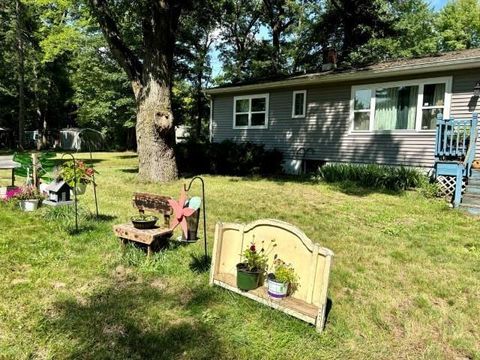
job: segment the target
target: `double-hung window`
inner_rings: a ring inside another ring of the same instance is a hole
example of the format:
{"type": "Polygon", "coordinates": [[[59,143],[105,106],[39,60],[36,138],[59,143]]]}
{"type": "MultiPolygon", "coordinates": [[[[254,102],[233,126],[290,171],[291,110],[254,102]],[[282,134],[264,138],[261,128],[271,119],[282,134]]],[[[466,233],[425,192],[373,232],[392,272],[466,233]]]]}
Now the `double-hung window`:
{"type": "Polygon", "coordinates": [[[449,116],[449,107],[451,95],[451,78],[437,78],[433,79],[416,80],[392,83],[374,84],[352,87],[351,111],[352,131],[407,131],[434,130],[436,125],[436,117],[438,113],[444,114],[445,118],[449,116]]]}
{"type": "Polygon", "coordinates": [[[299,91],[293,91],[292,112],[292,117],[295,118],[304,118],[306,113],[306,90],[303,90],[299,91]]]}
{"type": "Polygon", "coordinates": [[[421,102],[422,104],[421,108],[422,112],[421,117],[422,117],[421,128],[423,130],[434,129],[436,125],[436,117],[438,113],[445,114],[445,91],[446,83],[437,83],[435,84],[428,84],[424,85],[423,90],[423,97],[421,102]]]}
{"type": "Polygon", "coordinates": [[[256,95],[251,95],[234,97],[234,112],[233,127],[239,129],[246,128],[267,128],[268,122],[268,106],[269,98],[268,94],[260,94],[256,95]]]}

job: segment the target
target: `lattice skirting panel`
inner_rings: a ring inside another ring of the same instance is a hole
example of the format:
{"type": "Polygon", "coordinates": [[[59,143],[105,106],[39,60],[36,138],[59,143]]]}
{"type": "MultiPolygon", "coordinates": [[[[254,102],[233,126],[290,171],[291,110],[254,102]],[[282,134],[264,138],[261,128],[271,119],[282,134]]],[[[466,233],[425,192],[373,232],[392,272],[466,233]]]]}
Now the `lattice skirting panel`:
{"type": "MultiPolygon", "coordinates": [[[[438,176],[436,181],[439,185],[440,190],[439,191],[438,196],[440,197],[444,197],[449,201],[451,201],[453,197],[455,191],[456,181],[456,177],[454,176],[438,176]]],[[[462,184],[462,195],[464,194],[466,185],[465,180],[466,179],[463,179],[462,184]]]]}

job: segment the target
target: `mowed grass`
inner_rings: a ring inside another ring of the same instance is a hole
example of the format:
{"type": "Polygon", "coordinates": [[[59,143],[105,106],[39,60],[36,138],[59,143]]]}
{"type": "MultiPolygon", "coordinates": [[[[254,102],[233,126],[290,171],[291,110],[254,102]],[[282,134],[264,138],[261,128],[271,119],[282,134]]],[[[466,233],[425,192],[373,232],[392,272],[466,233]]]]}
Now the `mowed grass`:
{"type": "MultiPolygon", "coordinates": [[[[324,333],[319,335],[312,326],[222,289],[208,287],[208,273],[196,273],[193,263],[202,253],[202,242],[188,246],[172,246],[148,260],[140,249],[130,248],[124,254],[111,229],[113,224],[127,221],[134,212],[130,201],[133,191],[145,191],[177,197],[185,179],[166,185],[144,184],[136,179],[136,156],[132,153],[95,153],[98,172],[98,191],[101,222],[82,215],[79,234],[71,234],[72,224],[44,219],[45,208],[35,214],[24,213],[0,204],[0,359],[325,359],[480,359],[480,241],[479,220],[450,209],[443,201],[426,199],[417,193],[377,193],[346,184],[335,186],[294,179],[265,179],[204,176],[206,182],[208,241],[211,250],[215,222],[249,222],[259,218],[277,218],[298,226],[313,240],[333,250],[335,255],[328,295],[332,303],[324,333]]],[[[94,210],[91,186],[87,195],[81,197],[81,208],[94,210]]],[[[191,192],[198,194],[199,188],[194,186],[191,192]]]]}

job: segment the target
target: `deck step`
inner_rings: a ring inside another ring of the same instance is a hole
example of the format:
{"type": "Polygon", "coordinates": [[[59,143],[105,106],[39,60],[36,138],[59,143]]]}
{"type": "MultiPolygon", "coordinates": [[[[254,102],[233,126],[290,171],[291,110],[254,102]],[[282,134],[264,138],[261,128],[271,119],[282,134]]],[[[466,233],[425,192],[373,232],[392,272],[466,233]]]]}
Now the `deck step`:
{"type": "Polygon", "coordinates": [[[480,202],[473,200],[464,197],[464,198],[461,204],[460,205],[461,207],[476,208],[480,209],[480,202]]]}
{"type": "Polygon", "coordinates": [[[473,194],[465,193],[463,197],[462,203],[465,202],[476,204],[480,205],[480,194],[473,194]]]}
{"type": "Polygon", "coordinates": [[[480,179],[471,178],[471,176],[468,180],[468,185],[471,186],[469,185],[475,186],[479,186],[480,188],[480,179]]]}
{"type": "Polygon", "coordinates": [[[479,187],[475,186],[468,185],[466,188],[466,193],[476,194],[480,194],[480,185],[479,187]]]}
{"type": "Polygon", "coordinates": [[[480,193],[478,192],[472,192],[471,189],[469,189],[467,188],[463,196],[464,197],[469,197],[473,199],[473,198],[478,199],[480,200],[480,193]]]}
{"type": "Polygon", "coordinates": [[[471,214],[471,215],[480,216],[480,208],[471,207],[463,206],[461,204],[460,209],[467,212],[471,214]]]}
{"type": "Polygon", "coordinates": [[[478,170],[472,170],[471,176],[468,178],[473,179],[475,179],[480,180],[480,171],[478,170]]]}

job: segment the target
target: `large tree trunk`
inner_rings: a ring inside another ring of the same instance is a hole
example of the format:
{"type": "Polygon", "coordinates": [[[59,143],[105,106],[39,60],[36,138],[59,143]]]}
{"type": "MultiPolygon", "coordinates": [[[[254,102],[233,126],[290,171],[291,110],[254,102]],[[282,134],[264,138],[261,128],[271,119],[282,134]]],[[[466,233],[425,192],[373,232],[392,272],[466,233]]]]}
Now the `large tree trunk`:
{"type": "Polygon", "coordinates": [[[171,95],[169,86],[163,86],[155,81],[151,80],[147,86],[141,92],[137,98],[137,122],[136,126],[137,150],[139,161],[139,178],[144,181],[156,181],[165,182],[174,180],[178,177],[176,162],[173,149],[174,143],[174,139],[173,116],[171,108],[171,95]]]}
{"type": "Polygon", "coordinates": [[[142,181],[163,182],[174,180],[178,177],[173,147],[174,139],[173,116],[171,106],[171,92],[173,73],[173,57],[175,45],[175,37],[181,11],[186,2],[174,0],[162,0],[143,2],[138,12],[138,20],[142,25],[143,44],[142,59],[125,43],[115,17],[110,10],[110,6],[116,6],[111,2],[104,0],[89,0],[90,7],[96,16],[113,55],[126,72],[131,82],[137,105],[137,122],[136,126],[137,146],[137,151],[139,159],[139,176],[142,181]]]}

